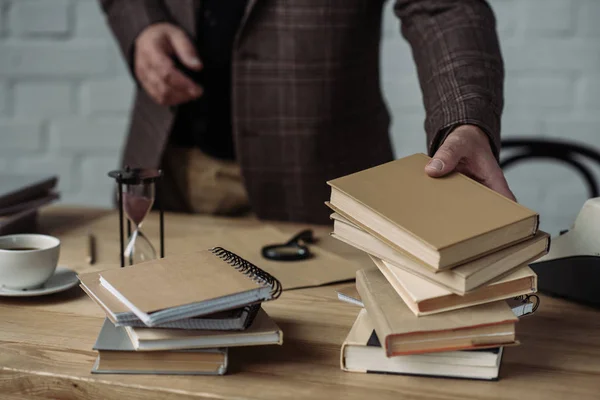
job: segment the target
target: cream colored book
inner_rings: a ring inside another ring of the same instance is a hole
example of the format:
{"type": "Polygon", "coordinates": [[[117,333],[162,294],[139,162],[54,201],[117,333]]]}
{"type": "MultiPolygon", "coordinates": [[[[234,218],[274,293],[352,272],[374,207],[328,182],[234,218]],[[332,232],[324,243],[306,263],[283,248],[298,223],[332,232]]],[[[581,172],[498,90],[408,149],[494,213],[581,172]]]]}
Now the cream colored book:
{"type": "Polygon", "coordinates": [[[537,213],[505,197],[460,173],[453,173],[443,178],[431,178],[423,171],[430,158],[423,154],[415,154],[410,156],[329,181],[332,188],[330,202],[334,209],[354,221],[364,229],[394,247],[407,252],[435,270],[447,269],[531,237],[537,232],[539,217],[537,213]]]}
{"type": "Polygon", "coordinates": [[[492,380],[497,379],[503,352],[503,347],[473,351],[452,351],[391,357],[387,357],[385,351],[381,346],[372,323],[366,310],[362,309],[359,314],[341,348],[341,369],[348,372],[400,374],[407,375],[418,375],[436,377],[492,380]]]}
{"type": "Polygon", "coordinates": [[[527,266],[523,266],[505,277],[488,285],[479,288],[462,296],[458,295],[415,275],[398,268],[394,268],[384,261],[371,256],[374,263],[413,313],[418,316],[430,315],[492,302],[509,299],[537,292],[537,275],[527,266]]]}
{"type": "Polygon", "coordinates": [[[439,314],[417,317],[408,307],[380,271],[376,269],[358,271],[356,285],[362,300],[388,357],[402,355],[485,348],[498,347],[516,343],[515,324],[518,319],[504,300],[451,311],[439,314]]]}
{"type": "Polygon", "coordinates": [[[363,230],[339,214],[335,213],[330,216],[334,221],[333,237],[369,254],[385,261],[393,270],[402,269],[407,271],[455,293],[462,295],[494,280],[525,264],[532,262],[547,253],[550,245],[550,237],[546,232],[538,231],[535,236],[522,242],[500,250],[452,269],[436,273],[417,261],[363,230]]]}
{"type": "MultiPolygon", "coordinates": [[[[518,296],[520,297],[511,298],[506,300],[507,304],[511,307],[513,313],[518,317],[526,316],[532,314],[537,308],[539,304],[539,300],[536,295],[532,298],[529,296],[518,296]]],[[[338,300],[360,307],[365,307],[354,283],[340,288],[336,290],[338,296],[338,300]]]]}
{"type": "Polygon", "coordinates": [[[283,341],[283,332],[262,308],[250,327],[243,331],[217,331],[195,330],[167,329],[146,328],[124,327],[135,349],[149,351],[165,350],[211,348],[267,345],[281,345],[283,341]]]}
{"type": "Polygon", "coordinates": [[[281,286],[278,280],[258,267],[222,248],[214,248],[210,250],[182,254],[146,262],[131,267],[106,270],[100,272],[100,284],[131,311],[147,326],[155,326],[170,322],[214,313],[274,299],[281,294],[281,286]]]}

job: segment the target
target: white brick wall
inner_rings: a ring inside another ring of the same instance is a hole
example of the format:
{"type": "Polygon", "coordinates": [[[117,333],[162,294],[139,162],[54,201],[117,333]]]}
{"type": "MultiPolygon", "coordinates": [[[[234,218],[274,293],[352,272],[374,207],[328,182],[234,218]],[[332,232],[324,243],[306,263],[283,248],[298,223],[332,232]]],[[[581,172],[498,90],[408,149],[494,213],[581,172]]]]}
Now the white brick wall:
{"type": "Polygon", "coordinates": [[[69,31],[69,5],[68,0],[54,0],[50,1],[36,0],[21,0],[13,3],[9,15],[9,28],[12,34],[19,36],[43,36],[41,37],[63,36],[67,35],[69,31]]]}
{"type": "Polygon", "coordinates": [[[578,0],[573,1],[557,0],[529,0],[520,2],[517,12],[522,14],[522,29],[526,35],[530,36],[547,37],[555,36],[559,37],[572,34],[575,23],[575,13],[578,6],[575,4],[578,0]]]}
{"type": "Polygon", "coordinates": [[[593,0],[587,0],[580,5],[577,14],[577,23],[579,28],[579,32],[582,37],[591,38],[596,38],[600,37],[600,26],[598,23],[598,15],[600,15],[600,2],[593,0]]]}
{"type": "MultiPolygon", "coordinates": [[[[70,204],[111,205],[110,181],[105,172],[117,165],[127,123],[133,86],[95,0],[0,0],[0,170],[17,171],[28,173],[52,172],[60,175],[64,202],[70,204]]],[[[600,23],[600,0],[489,0],[496,14],[507,69],[506,92],[506,108],[503,120],[503,136],[543,136],[569,139],[600,147],[600,23]]],[[[393,118],[392,134],[398,157],[425,149],[422,100],[409,47],[399,34],[399,23],[391,11],[392,1],[388,1],[385,14],[382,50],[382,83],[393,118]]],[[[542,213],[542,228],[554,233],[569,225],[586,198],[586,190],[580,178],[562,165],[539,161],[507,170],[507,177],[519,200],[542,213]]]]}
{"type": "Polygon", "coordinates": [[[9,97],[10,99],[9,91],[10,89],[8,83],[3,81],[0,81],[0,116],[5,115],[9,106],[9,97]]]}
{"type": "Polygon", "coordinates": [[[16,116],[25,118],[30,116],[54,118],[54,117],[68,115],[74,113],[73,88],[74,85],[69,82],[30,82],[25,81],[16,83],[13,89],[13,111],[16,116]]]}
{"type": "Polygon", "coordinates": [[[42,134],[40,123],[35,122],[24,119],[0,119],[0,153],[8,157],[16,155],[20,156],[32,153],[37,153],[43,151],[44,138],[42,134]]]}

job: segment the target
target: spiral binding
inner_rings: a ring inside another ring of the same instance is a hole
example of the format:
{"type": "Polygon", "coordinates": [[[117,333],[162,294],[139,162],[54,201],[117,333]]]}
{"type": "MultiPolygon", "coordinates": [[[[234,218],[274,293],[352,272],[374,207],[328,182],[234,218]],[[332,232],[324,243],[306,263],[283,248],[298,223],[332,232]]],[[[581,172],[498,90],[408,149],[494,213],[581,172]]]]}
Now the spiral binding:
{"type": "Polygon", "coordinates": [[[529,294],[531,295],[523,295],[515,297],[514,300],[517,300],[522,302],[523,303],[532,302],[533,304],[532,310],[530,314],[532,314],[538,309],[540,302],[540,300],[538,296],[534,294],[529,294]]]}
{"type": "Polygon", "coordinates": [[[270,286],[272,288],[271,293],[271,297],[269,300],[277,299],[281,294],[283,289],[280,281],[265,271],[234,253],[221,247],[215,247],[209,250],[218,257],[232,266],[237,270],[247,276],[255,282],[259,284],[270,286]]]}
{"type": "Polygon", "coordinates": [[[261,304],[259,303],[257,304],[253,304],[245,307],[244,310],[248,312],[248,315],[245,322],[244,329],[248,328],[253,322],[261,308],[261,304]]]}

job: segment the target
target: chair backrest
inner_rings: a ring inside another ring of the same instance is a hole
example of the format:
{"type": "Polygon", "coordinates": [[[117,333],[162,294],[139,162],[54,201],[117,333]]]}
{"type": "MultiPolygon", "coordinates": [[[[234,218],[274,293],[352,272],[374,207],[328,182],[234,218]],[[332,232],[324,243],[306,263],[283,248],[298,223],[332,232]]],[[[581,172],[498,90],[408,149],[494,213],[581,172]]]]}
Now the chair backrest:
{"type": "Polygon", "coordinates": [[[503,152],[500,165],[504,170],[520,162],[539,159],[555,160],[568,165],[576,170],[586,180],[590,199],[586,202],[573,226],[570,230],[563,230],[558,237],[553,238],[549,254],[529,265],[538,276],[538,290],[542,293],[564,298],[575,302],[600,307],[600,292],[596,286],[600,275],[600,263],[597,222],[600,218],[600,203],[597,180],[589,167],[590,162],[600,166],[600,153],[587,146],[562,140],[540,139],[509,139],[501,141],[503,152]],[[506,155],[506,150],[512,154],[506,155]],[[589,161],[587,166],[583,161],[589,161]]]}
{"type": "Polygon", "coordinates": [[[600,152],[588,146],[567,141],[548,139],[528,138],[526,139],[506,139],[502,141],[502,147],[503,153],[500,162],[501,168],[505,170],[510,167],[522,162],[527,161],[543,159],[548,159],[561,162],[575,169],[585,180],[588,188],[589,198],[600,197],[599,186],[598,182],[594,174],[591,170],[582,160],[583,159],[593,162],[600,167],[600,152]],[[513,154],[504,157],[505,150],[513,150],[513,154]]]}

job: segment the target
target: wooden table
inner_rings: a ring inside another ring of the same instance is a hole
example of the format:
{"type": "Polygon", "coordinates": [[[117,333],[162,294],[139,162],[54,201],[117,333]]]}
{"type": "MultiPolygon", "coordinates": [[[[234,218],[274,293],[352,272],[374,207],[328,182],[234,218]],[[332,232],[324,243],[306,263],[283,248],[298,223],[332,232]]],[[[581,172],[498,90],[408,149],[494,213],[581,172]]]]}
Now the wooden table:
{"type": "MultiPolygon", "coordinates": [[[[6,399],[237,399],[489,399],[600,399],[600,312],[542,295],[540,308],[535,315],[522,319],[517,327],[522,346],[506,349],[499,382],[487,382],[386,375],[372,375],[342,372],[339,367],[340,346],[358,312],[358,308],[338,301],[332,286],[284,292],[280,299],[264,306],[284,331],[284,345],[231,349],[229,374],[221,377],[202,377],[99,375],[89,374],[96,355],[91,349],[103,320],[103,312],[77,288],[64,293],[45,297],[24,299],[0,298],[0,399],[6,399]]],[[[95,227],[99,245],[99,265],[86,265],[85,233],[93,223],[92,219],[104,213],[91,210],[55,209],[43,215],[44,227],[63,239],[61,263],[82,272],[116,264],[116,255],[109,257],[101,250],[115,245],[116,226],[95,227]]],[[[260,223],[251,219],[235,220],[169,215],[167,219],[167,238],[173,242],[177,234],[207,236],[216,229],[234,229],[238,225],[251,226],[260,223]]],[[[327,241],[324,245],[341,254],[363,261],[360,254],[344,245],[327,241]]],[[[281,225],[284,229],[297,229],[296,225],[281,225]]]]}

